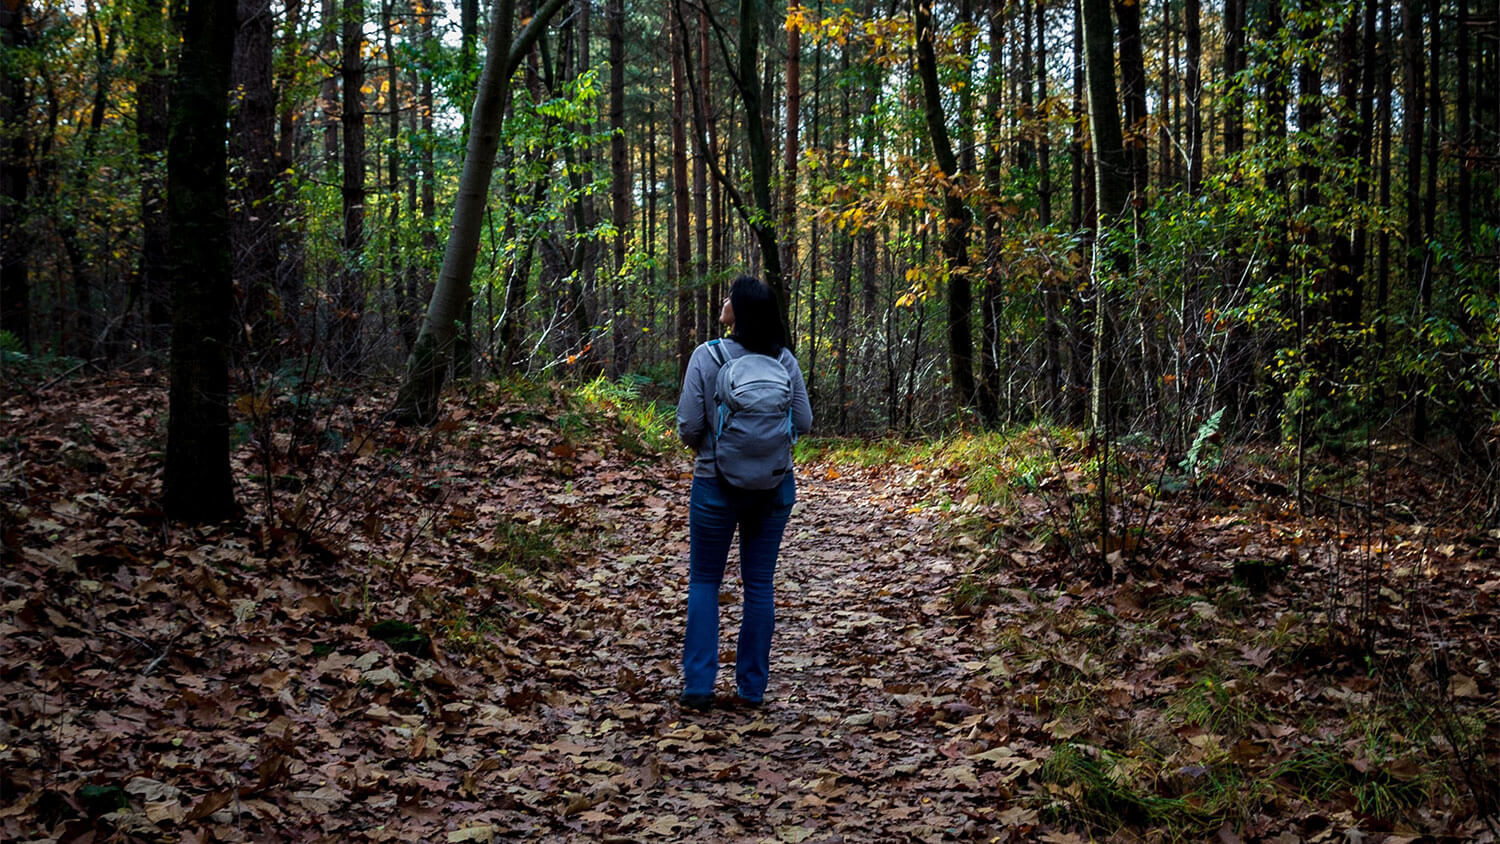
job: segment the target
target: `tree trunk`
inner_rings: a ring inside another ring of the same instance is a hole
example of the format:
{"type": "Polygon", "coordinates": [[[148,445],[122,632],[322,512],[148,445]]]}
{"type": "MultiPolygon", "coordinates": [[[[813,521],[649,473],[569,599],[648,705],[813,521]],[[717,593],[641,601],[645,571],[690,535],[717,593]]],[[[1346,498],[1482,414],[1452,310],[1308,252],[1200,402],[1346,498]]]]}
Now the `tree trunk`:
{"type": "MultiPolygon", "coordinates": [[[[1053,190],[1051,168],[1051,112],[1043,112],[1038,122],[1038,181],[1039,223],[1044,228],[1051,226],[1053,213],[1052,206],[1053,190]]],[[[1035,0],[1035,11],[1036,51],[1034,67],[1037,102],[1043,104],[1047,101],[1048,91],[1046,29],[1046,0],[1035,0]]]]}
{"type": "Polygon", "coordinates": [[[628,237],[631,222],[630,209],[630,180],[628,150],[625,134],[624,77],[624,36],[625,20],[624,0],[608,0],[606,15],[606,30],[610,61],[609,122],[611,137],[611,197],[614,228],[611,295],[614,314],[611,323],[611,340],[614,372],[618,376],[630,371],[632,362],[630,325],[627,318],[625,273],[628,237]]]}
{"type": "Polygon", "coordinates": [[[687,96],[684,65],[686,61],[684,37],[687,29],[683,27],[671,27],[670,49],[672,96],[670,124],[672,159],[673,252],[677,298],[677,338],[676,352],[679,382],[684,378],[694,344],[694,327],[691,267],[692,262],[689,204],[687,139],[685,129],[685,100],[687,96]]]}
{"type": "Polygon", "coordinates": [[[1069,226],[1075,231],[1081,231],[1092,226],[1092,214],[1086,215],[1084,202],[1085,184],[1084,128],[1086,124],[1086,108],[1084,96],[1085,60],[1082,38],[1081,0],[1073,0],[1072,43],[1073,50],[1072,95],[1069,126],[1070,192],[1069,226]]]}
{"type": "Polygon", "coordinates": [[[752,194],[758,211],[750,224],[756,236],[763,265],[763,279],[775,294],[781,311],[784,338],[788,347],[795,346],[789,324],[790,309],[789,293],[781,265],[775,221],[775,206],[771,191],[771,154],[762,104],[762,88],[757,72],[759,65],[760,22],[765,12],[765,0],[739,0],[739,55],[736,81],[745,109],[745,118],[752,179],[752,194]]]}
{"type": "MultiPolygon", "coordinates": [[[[1391,0],[1379,0],[1381,16],[1381,42],[1379,76],[1379,100],[1377,118],[1380,148],[1378,198],[1378,207],[1383,210],[1391,210],[1391,161],[1393,141],[1392,101],[1394,93],[1392,81],[1392,56],[1394,39],[1391,0]]],[[[1375,352],[1377,362],[1384,359],[1387,342],[1388,321],[1386,317],[1390,273],[1391,233],[1388,226],[1381,226],[1377,240],[1375,302],[1371,318],[1375,325],[1375,352]]]]}
{"type": "MultiPolygon", "coordinates": [[[[1001,384],[999,324],[1005,278],[1005,263],[1000,253],[1002,232],[1000,214],[991,212],[983,216],[986,255],[980,305],[980,353],[978,391],[978,405],[981,417],[987,425],[994,426],[999,421],[999,398],[1001,384]]],[[[1001,117],[1003,113],[1002,95],[1004,78],[1005,0],[991,0],[988,12],[988,69],[985,130],[986,148],[984,181],[991,202],[998,202],[1003,190],[1002,179],[1004,172],[1001,117]]],[[[1023,103],[1023,113],[1030,113],[1030,96],[1023,103]]]]}
{"type": "Polygon", "coordinates": [[[1202,121],[1202,90],[1201,64],[1202,54],[1201,23],[1201,0],[1186,0],[1185,11],[1186,67],[1185,93],[1186,107],[1186,134],[1189,156],[1187,184],[1190,195],[1196,196],[1201,192],[1204,159],[1202,121]]]}
{"type": "Polygon", "coordinates": [[[655,364],[655,356],[657,329],[655,318],[657,298],[656,291],[656,244],[657,240],[658,183],[657,151],[659,135],[655,112],[655,97],[647,102],[647,141],[642,148],[643,189],[645,193],[646,212],[642,222],[642,233],[646,256],[644,288],[648,293],[648,309],[647,328],[654,341],[647,344],[648,366],[655,364]]]}
{"type": "MultiPolygon", "coordinates": [[[[0,330],[7,332],[28,351],[32,348],[30,309],[29,241],[25,234],[24,220],[28,217],[30,137],[25,129],[5,132],[8,137],[0,140],[0,201],[5,207],[5,213],[0,214],[0,330]]],[[[0,73],[0,125],[7,127],[27,127],[31,125],[28,84],[18,74],[0,73]]],[[[27,4],[22,0],[0,4],[0,43],[7,54],[27,46],[30,38],[26,25],[27,4]]]]}
{"type": "Polygon", "coordinates": [[[120,18],[111,15],[106,34],[100,27],[95,7],[89,3],[85,8],[92,34],[95,78],[88,120],[83,131],[83,153],[77,160],[68,181],[68,199],[80,205],[75,209],[64,209],[56,224],[57,235],[68,261],[72,284],[72,309],[65,323],[64,347],[78,357],[91,357],[95,351],[97,332],[97,312],[94,298],[99,262],[92,258],[81,235],[79,221],[93,216],[92,208],[87,202],[91,178],[97,164],[95,150],[103,127],[114,75],[114,65],[120,18]]]}
{"type": "Polygon", "coordinates": [[[362,312],[366,301],[364,262],[365,149],[363,95],[364,80],[363,33],[364,11],[363,0],[344,0],[342,9],[341,110],[342,175],[341,184],[342,215],[341,268],[332,300],[333,312],[330,318],[331,369],[341,375],[352,375],[360,365],[362,312]]]}
{"type": "Polygon", "coordinates": [[[240,337],[237,345],[254,359],[267,354],[275,340],[271,299],[279,263],[278,234],[280,216],[275,195],[276,161],[275,136],[276,104],[272,83],[273,23],[270,0],[238,0],[239,22],[231,70],[231,90],[238,96],[232,111],[229,154],[236,162],[239,175],[232,197],[230,228],[235,281],[240,299],[240,337]]]}
{"type": "Polygon", "coordinates": [[[565,0],[547,0],[512,43],[511,34],[514,16],[513,0],[498,0],[493,5],[487,52],[470,119],[466,153],[441,271],[392,413],[398,421],[429,423],[437,418],[439,397],[472,278],[479,244],[485,203],[493,173],[511,75],[565,0]]]}
{"type": "Polygon", "coordinates": [[[1141,6],[1139,0],[1114,0],[1114,8],[1118,31],[1121,101],[1124,113],[1123,135],[1129,172],[1129,203],[1137,245],[1144,240],[1144,211],[1146,207],[1149,172],[1148,155],[1150,135],[1148,121],[1145,68],[1141,28],[1141,6]]]}
{"type": "MultiPolygon", "coordinates": [[[[277,270],[276,288],[282,324],[299,347],[302,334],[301,305],[303,291],[305,259],[304,233],[299,226],[281,232],[281,260],[277,270]]],[[[275,82],[279,109],[279,132],[276,171],[280,180],[298,164],[298,125],[304,110],[304,103],[289,94],[297,79],[296,70],[284,63],[277,73],[275,82]]],[[[300,27],[304,5],[302,0],[285,0],[285,21],[280,48],[289,55],[301,49],[305,34],[300,27]]]]}
{"type": "MultiPolygon", "coordinates": [[[[1426,168],[1424,173],[1426,184],[1423,202],[1424,257],[1420,288],[1420,319],[1425,322],[1431,313],[1439,258],[1432,246],[1438,239],[1436,216],[1439,147],[1444,115],[1439,61],[1442,51],[1441,18],[1438,0],[1428,0],[1430,39],[1426,55],[1429,59],[1427,100],[1423,110],[1428,122],[1425,143],[1426,168]]],[[[1428,390],[1430,385],[1426,376],[1420,376],[1414,390],[1413,438],[1419,442],[1426,442],[1430,429],[1428,390]]]]}
{"type": "Polygon", "coordinates": [[[790,20],[786,28],[787,54],[785,69],[786,96],[784,150],[782,181],[783,194],[780,221],[782,251],[781,262],[789,291],[797,286],[799,272],[797,250],[797,215],[796,211],[801,99],[800,58],[800,28],[790,20]]]}
{"type": "MultiPolygon", "coordinates": [[[[948,277],[948,321],[949,359],[955,405],[961,410],[973,407],[975,400],[971,322],[972,297],[969,278],[968,237],[970,214],[957,185],[950,182],[944,189],[944,222],[942,245],[948,277]]],[[[943,112],[939,82],[937,77],[932,16],[933,0],[916,0],[914,6],[917,64],[923,92],[925,121],[938,165],[949,181],[959,176],[958,163],[950,142],[943,112]]]]}
{"type": "Polygon", "coordinates": [[[187,0],[179,64],[170,99],[171,127],[168,160],[168,211],[173,234],[169,248],[173,304],[168,435],[164,483],[164,503],[167,516],[196,523],[228,519],[236,509],[229,458],[228,353],[231,331],[232,286],[227,212],[226,155],[230,69],[236,26],[236,7],[216,0],[187,0]]]}
{"type": "Polygon", "coordinates": [[[398,333],[405,332],[410,343],[414,343],[416,314],[421,304],[408,283],[411,275],[409,268],[410,252],[403,247],[401,229],[402,156],[399,143],[401,134],[400,118],[401,114],[400,75],[396,56],[394,31],[403,24],[396,19],[392,0],[382,0],[381,17],[387,67],[386,90],[383,97],[386,121],[385,153],[386,157],[386,181],[384,191],[388,205],[384,237],[385,293],[380,296],[383,301],[388,295],[395,300],[394,313],[398,333]]]}
{"type": "MultiPolygon", "coordinates": [[[[1426,253],[1422,239],[1421,192],[1424,104],[1424,75],[1423,52],[1425,48],[1419,0],[1402,0],[1403,37],[1402,41],[1405,77],[1403,96],[1403,138],[1406,158],[1405,209],[1406,282],[1421,296],[1425,287],[1426,253]]],[[[1425,419],[1413,416],[1414,435],[1419,427],[1425,428],[1425,419]]]]}
{"type": "Polygon", "coordinates": [[[1109,0],[1082,0],[1081,7],[1090,121],[1095,163],[1096,205],[1096,235],[1093,264],[1093,322],[1091,426],[1098,432],[1107,432],[1111,389],[1106,356],[1110,351],[1111,298],[1107,292],[1108,276],[1124,269],[1118,256],[1126,254],[1123,244],[1118,243],[1118,233],[1124,230],[1122,217],[1134,167],[1122,146],[1119,103],[1114,82],[1114,51],[1109,0]]]}
{"type": "Polygon", "coordinates": [[[137,10],[132,57],[137,64],[136,117],[136,151],[141,180],[140,203],[142,242],[131,299],[141,305],[144,318],[143,347],[151,351],[165,349],[169,342],[171,316],[169,278],[166,264],[169,238],[166,205],[165,159],[168,142],[168,94],[171,83],[168,67],[167,44],[171,24],[161,8],[144,2],[137,10]]]}
{"type": "Polygon", "coordinates": [[[1474,135],[1471,123],[1471,100],[1472,94],[1470,81],[1469,10],[1468,0],[1457,0],[1456,47],[1456,145],[1459,153],[1458,180],[1456,198],[1460,244],[1467,260],[1473,248],[1472,168],[1475,162],[1474,135]]]}
{"type": "MultiPolygon", "coordinates": [[[[323,125],[323,162],[325,174],[331,174],[338,163],[340,130],[335,114],[339,98],[338,76],[331,73],[323,78],[320,89],[319,103],[323,125]]],[[[324,61],[331,65],[336,65],[338,61],[337,55],[339,48],[339,0],[322,0],[321,11],[322,36],[319,49],[324,61]]]]}
{"type": "MultiPolygon", "coordinates": [[[[469,132],[471,115],[475,104],[473,100],[476,95],[477,51],[479,15],[479,0],[459,0],[460,14],[459,68],[460,80],[456,87],[456,103],[465,122],[464,127],[466,134],[469,132]]],[[[513,21],[513,10],[510,14],[513,21]]]]}
{"type": "MultiPolygon", "coordinates": [[[[420,107],[420,129],[422,138],[420,200],[422,227],[422,257],[419,275],[423,280],[422,299],[431,299],[431,263],[436,254],[435,203],[436,168],[435,155],[436,142],[434,120],[435,103],[433,88],[433,73],[429,70],[421,72],[420,107]]],[[[437,45],[431,10],[425,8],[421,17],[422,41],[425,53],[437,45]]]]}
{"type": "Polygon", "coordinates": [[[1226,80],[1224,115],[1224,152],[1226,156],[1235,156],[1244,149],[1244,80],[1239,77],[1245,69],[1245,50],[1246,0],[1224,0],[1223,14],[1224,44],[1224,73],[1226,80]]]}
{"type": "MultiPolygon", "coordinates": [[[[708,208],[709,178],[707,140],[702,132],[694,131],[691,147],[693,158],[692,191],[695,243],[695,269],[693,275],[693,290],[698,318],[696,336],[697,342],[705,342],[719,333],[716,319],[718,312],[709,296],[709,216],[708,208]]],[[[709,24],[706,15],[700,14],[698,58],[705,83],[697,87],[695,94],[700,99],[696,107],[699,113],[706,115],[710,109],[707,81],[708,33],[709,24]]],[[[684,62],[692,59],[684,48],[684,62]]]]}

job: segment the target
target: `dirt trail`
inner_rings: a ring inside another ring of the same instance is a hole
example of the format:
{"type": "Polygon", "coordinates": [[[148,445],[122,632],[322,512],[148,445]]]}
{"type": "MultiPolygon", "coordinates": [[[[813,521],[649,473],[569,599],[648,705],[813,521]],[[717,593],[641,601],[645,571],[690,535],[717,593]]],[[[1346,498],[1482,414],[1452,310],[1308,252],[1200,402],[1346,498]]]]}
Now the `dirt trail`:
{"type": "MultiPolygon", "coordinates": [[[[977,700],[993,687],[983,653],[961,625],[943,614],[942,601],[956,578],[955,564],[934,550],[933,522],[872,473],[843,474],[815,466],[799,476],[799,501],[783,548],[777,583],[778,623],[766,706],[757,711],[680,712],[675,702],[686,578],[685,503],[670,501],[665,518],[646,527],[665,542],[655,553],[616,553],[563,600],[574,606],[592,605],[619,624],[597,624],[577,652],[589,655],[577,671],[592,688],[569,698],[560,738],[525,755],[545,769],[563,760],[576,799],[558,822],[584,840],[788,841],[793,842],[987,840],[1001,824],[1035,819],[1008,815],[996,793],[1035,762],[990,747],[992,720],[960,695],[977,700]]],[[[738,577],[725,576],[721,648],[730,655],[739,620],[738,577]]],[[[720,694],[732,685],[732,660],[721,666],[720,694]]]]}

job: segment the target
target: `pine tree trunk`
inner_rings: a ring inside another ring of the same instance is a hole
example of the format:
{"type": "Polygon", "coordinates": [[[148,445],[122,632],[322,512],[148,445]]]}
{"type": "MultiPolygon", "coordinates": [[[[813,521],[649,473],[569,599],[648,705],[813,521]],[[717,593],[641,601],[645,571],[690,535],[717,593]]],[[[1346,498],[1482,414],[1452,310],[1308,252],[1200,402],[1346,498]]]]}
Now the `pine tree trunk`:
{"type": "Polygon", "coordinates": [[[364,264],[365,218],[365,151],[363,93],[365,75],[363,48],[364,0],[344,0],[342,9],[341,110],[342,175],[341,182],[342,217],[341,268],[332,300],[334,310],[330,318],[332,370],[342,376],[353,375],[361,363],[361,326],[366,297],[364,264]]]}
{"type": "MultiPolygon", "coordinates": [[[[340,130],[335,114],[339,100],[339,81],[337,75],[331,73],[324,76],[320,89],[319,103],[323,124],[323,157],[324,173],[330,177],[338,163],[340,130]]],[[[336,66],[339,47],[339,0],[322,0],[321,11],[322,36],[318,50],[325,61],[336,66]]]]}
{"type": "MultiPolygon", "coordinates": [[[[1402,44],[1405,76],[1405,87],[1403,93],[1403,139],[1405,150],[1405,214],[1406,281],[1420,297],[1426,285],[1425,246],[1423,242],[1421,192],[1424,104],[1424,75],[1423,52],[1425,48],[1419,0],[1402,0],[1403,36],[1402,44]]],[[[1414,414],[1413,433],[1425,427],[1425,418],[1414,414]]]]}
{"type": "MultiPolygon", "coordinates": [[[[1001,253],[1002,222],[1000,214],[990,213],[983,217],[986,256],[980,302],[980,353],[978,389],[978,404],[980,415],[987,425],[994,426],[999,421],[999,396],[1001,384],[999,323],[1005,279],[1005,262],[1001,253]]],[[[1004,74],[1005,0],[991,0],[988,12],[988,78],[986,82],[986,155],[984,175],[986,191],[996,203],[1004,189],[1001,180],[1004,173],[1001,116],[1003,112],[1002,95],[1004,74]]],[[[1030,95],[1022,103],[1023,114],[1030,114],[1030,95]]],[[[1029,65],[1030,57],[1028,52],[1025,61],[1029,65]]],[[[1024,145],[1022,159],[1027,157],[1024,145]]]]}
{"type": "Polygon", "coordinates": [[[1456,145],[1460,156],[1456,199],[1460,243],[1466,259],[1473,250],[1473,228],[1472,169],[1475,162],[1474,135],[1471,123],[1471,104],[1469,22],[1469,0],[1457,0],[1456,47],[1456,145]]]}
{"type": "Polygon", "coordinates": [[[141,247],[131,298],[143,306],[143,347],[153,351],[165,349],[169,342],[171,316],[169,279],[166,264],[169,237],[166,209],[165,157],[168,143],[168,95],[171,83],[167,65],[167,41],[170,25],[162,9],[143,3],[137,11],[132,49],[138,79],[136,93],[136,151],[140,176],[141,247]]]}
{"type": "Polygon", "coordinates": [[[766,134],[766,120],[763,109],[764,84],[759,78],[760,23],[765,11],[765,0],[739,0],[739,51],[736,82],[744,106],[752,184],[752,194],[757,212],[751,225],[756,238],[763,267],[763,279],[776,295],[781,312],[786,343],[789,348],[795,346],[789,324],[790,308],[789,291],[784,279],[775,224],[776,216],[775,204],[771,191],[771,146],[766,134]]]}
{"type": "MultiPolygon", "coordinates": [[[[948,278],[948,331],[949,361],[955,405],[961,410],[974,406],[976,397],[972,358],[973,354],[971,319],[972,298],[969,277],[968,236],[971,218],[957,187],[950,184],[944,191],[944,222],[942,244],[948,278]]],[[[923,94],[925,120],[938,166],[949,180],[958,176],[958,163],[950,142],[941,100],[941,91],[937,77],[932,14],[933,0],[916,0],[914,7],[917,63],[923,94]]]]}
{"type": "Polygon", "coordinates": [[[631,222],[629,197],[631,188],[627,142],[625,137],[624,74],[624,35],[625,21],[624,0],[608,0],[606,15],[606,29],[610,61],[609,121],[611,136],[611,197],[613,222],[616,228],[614,237],[611,294],[613,309],[611,332],[614,371],[617,376],[629,371],[632,364],[630,323],[627,318],[625,273],[628,237],[631,222]]]}
{"type": "MultiPolygon", "coordinates": [[[[0,215],[0,309],[0,329],[8,333],[28,351],[32,348],[30,308],[29,240],[25,235],[24,221],[29,209],[30,176],[29,172],[30,142],[29,131],[7,131],[0,141],[0,201],[5,207],[5,213],[0,215]]],[[[8,128],[31,126],[28,84],[18,74],[0,74],[0,124],[8,128]]],[[[8,54],[28,44],[30,36],[26,26],[27,4],[23,1],[0,3],[0,44],[8,54]]]]}
{"type": "Polygon", "coordinates": [[[786,100],[783,169],[782,178],[782,208],[780,219],[781,264],[786,277],[786,284],[789,289],[796,289],[799,277],[797,246],[797,215],[796,210],[800,115],[801,108],[800,29],[790,21],[786,28],[787,54],[785,69],[786,100]]]}
{"type": "MultiPolygon", "coordinates": [[[[1432,246],[1439,238],[1436,226],[1436,211],[1439,146],[1444,116],[1439,59],[1442,53],[1441,18],[1438,0],[1428,0],[1430,39],[1426,55],[1430,63],[1427,76],[1428,89],[1423,111],[1428,122],[1425,140],[1425,189],[1422,207],[1424,242],[1421,281],[1419,289],[1420,307],[1419,318],[1424,322],[1431,313],[1439,260],[1432,246]]],[[[1430,434],[1429,402],[1427,394],[1430,383],[1420,375],[1414,389],[1413,439],[1424,443],[1430,434]]]]}
{"type": "Polygon", "coordinates": [[[1246,82],[1239,76],[1245,69],[1245,52],[1246,0],[1224,0],[1223,12],[1224,52],[1224,73],[1226,80],[1224,115],[1224,152],[1226,156],[1235,156],[1244,149],[1244,103],[1243,86],[1246,82]]]}
{"type": "Polygon", "coordinates": [[[690,230],[687,141],[685,127],[686,81],[684,64],[686,60],[683,37],[686,27],[670,27],[671,95],[670,132],[672,153],[672,220],[673,230],[672,247],[674,276],[676,283],[677,314],[676,353],[679,383],[684,378],[694,345],[694,325],[691,268],[692,259],[690,230]]]}
{"type": "MultiPolygon", "coordinates": [[[[294,347],[300,348],[302,332],[301,307],[305,268],[304,233],[300,227],[291,227],[281,232],[281,252],[275,287],[283,330],[292,338],[294,347]]],[[[278,180],[283,180],[297,165],[299,155],[298,124],[306,105],[288,94],[296,82],[296,70],[284,62],[276,74],[275,83],[279,108],[277,160],[275,166],[278,180]]],[[[301,28],[304,3],[300,0],[285,0],[284,26],[279,46],[287,55],[301,49],[305,34],[301,28]]]]}
{"type": "Polygon", "coordinates": [[[1114,8],[1118,34],[1121,103],[1124,115],[1123,135],[1128,165],[1129,207],[1138,244],[1144,240],[1143,214],[1146,204],[1149,173],[1149,136],[1144,55],[1141,28],[1141,6],[1139,0],[1115,0],[1114,8]]]}
{"type": "Polygon", "coordinates": [[[1097,214],[1095,227],[1096,237],[1093,265],[1093,336],[1091,360],[1091,424],[1095,431],[1107,432],[1112,390],[1108,373],[1113,367],[1105,358],[1110,353],[1111,299],[1106,290],[1108,276],[1125,269],[1118,256],[1126,254],[1125,246],[1117,241],[1124,230],[1123,215],[1134,167],[1122,144],[1119,103],[1114,82],[1114,45],[1108,0],[1082,0],[1081,8],[1090,122],[1094,153],[1097,214]]]}
{"type": "MultiPolygon", "coordinates": [[[[695,245],[695,257],[693,281],[697,318],[696,340],[703,342],[720,334],[716,319],[718,312],[713,306],[719,303],[710,301],[709,280],[709,230],[708,197],[710,189],[706,139],[701,132],[694,131],[692,144],[693,166],[693,206],[695,245]]],[[[700,63],[700,78],[706,82],[697,86],[698,108],[700,114],[707,114],[710,110],[706,81],[708,76],[708,22],[705,16],[700,14],[698,31],[699,39],[697,59],[700,63]]]]}
{"type": "Polygon", "coordinates": [[[228,347],[231,340],[232,286],[227,208],[228,91],[236,25],[236,6],[215,0],[187,0],[183,24],[181,53],[170,99],[170,142],[168,154],[168,212],[173,234],[169,249],[173,305],[168,434],[164,482],[164,508],[169,517],[198,523],[228,519],[236,510],[229,457],[228,347]]]}
{"type": "Polygon", "coordinates": [[[1185,87],[1186,133],[1189,153],[1188,186],[1190,195],[1197,196],[1201,191],[1204,161],[1202,121],[1202,97],[1203,89],[1201,71],[1202,50],[1201,27],[1201,0],[1186,0],[1185,8],[1186,72],[1185,87]]]}
{"type": "MultiPolygon", "coordinates": [[[[1391,0],[1379,0],[1381,16],[1381,51],[1378,114],[1377,118],[1380,147],[1378,207],[1386,212],[1391,210],[1393,128],[1392,101],[1394,94],[1392,79],[1394,36],[1391,0]]],[[[1375,325],[1375,353],[1378,361],[1384,360],[1387,343],[1388,322],[1386,318],[1390,276],[1391,236],[1389,227],[1381,226],[1377,240],[1376,275],[1376,299],[1371,317],[1375,325]]]]}
{"type": "Polygon", "coordinates": [[[275,140],[276,98],[272,84],[273,22],[270,0],[238,0],[239,22],[231,70],[231,89],[238,97],[232,112],[229,152],[239,174],[232,200],[230,227],[235,281],[240,294],[241,346],[255,360],[269,353],[276,339],[271,305],[279,262],[279,215],[275,193],[276,155],[275,140]]]}

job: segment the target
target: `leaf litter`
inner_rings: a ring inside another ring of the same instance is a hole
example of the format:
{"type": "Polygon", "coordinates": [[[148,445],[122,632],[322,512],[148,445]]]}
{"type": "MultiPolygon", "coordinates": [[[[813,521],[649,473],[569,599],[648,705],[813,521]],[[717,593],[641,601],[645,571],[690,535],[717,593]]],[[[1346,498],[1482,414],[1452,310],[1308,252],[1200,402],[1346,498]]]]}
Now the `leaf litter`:
{"type": "MultiPolygon", "coordinates": [[[[1403,747],[1376,728],[1392,682],[1350,653],[1315,606],[1281,580],[1256,595],[1228,583],[1233,560],[1293,549],[1294,566],[1325,574],[1366,537],[1229,514],[1197,522],[1168,561],[1119,567],[1103,579],[1035,538],[1046,500],[987,513],[949,472],[903,466],[806,465],[778,574],[778,628],[766,707],[685,714],[675,704],[686,573],[687,460],[626,447],[605,416],[580,433],[558,395],[523,400],[481,388],[427,434],[359,425],[378,411],[353,403],[337,415],[298,483],[263,480],[298,477],[297,451],[247,442],[235,454],[245,520],[199,529],[166,523],[157,510],[164,389],[143,379],[58,384],[32,404],[13,396],[0,407],[8,434],[0,471],[5,516],[0,668],[0,834],[5,840],[282,841],[704,840],[808,842],[869,841],[1194,840],[1476,839],[1490,834],[1459,787],[1431,787],[1446,742],[1470,741],[1480,765],[1496,763],[1493,562],[1447,533],[1380,536],[1389,558],[1376,600],[1409,605],[1417,589],[1435,642],[1405,673],[1411,682],[1441,681],[1467,734],[1431,730],[1403,747]],[[996,540],[953,529],[965,514],[1015,527],[996,540]],[[1234,777],[1249,792],[1227,809],[1201,784],[1234,777]],[[957,600],[956,583],[978,582],[983,601],[957,600]],[[1355,792],[1378,789],[1396,804],[1383,810],[1355,792]]],[[[724,660],[731,665],[739,597],[731,578],[723,595],[724,660]]]]}

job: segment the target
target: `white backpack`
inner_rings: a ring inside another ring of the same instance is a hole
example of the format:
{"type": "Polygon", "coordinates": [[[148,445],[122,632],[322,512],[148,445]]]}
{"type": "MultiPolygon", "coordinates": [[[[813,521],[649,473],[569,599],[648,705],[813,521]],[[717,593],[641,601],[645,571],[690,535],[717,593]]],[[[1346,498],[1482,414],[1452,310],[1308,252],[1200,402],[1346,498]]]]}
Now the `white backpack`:
{"type": "Polygon", "coordinates": [[[777,358],[752,352],[733,359],[721,340],[708,342],[709,352],[720,365],[714,397],[717,413],[715,424],[715,462],[719,477],[731,486],[746,490],[770,490],[779,486],[792,469],[791,447],[797,438],[791,411],[792,387],[790,374],[777,358]]]}

